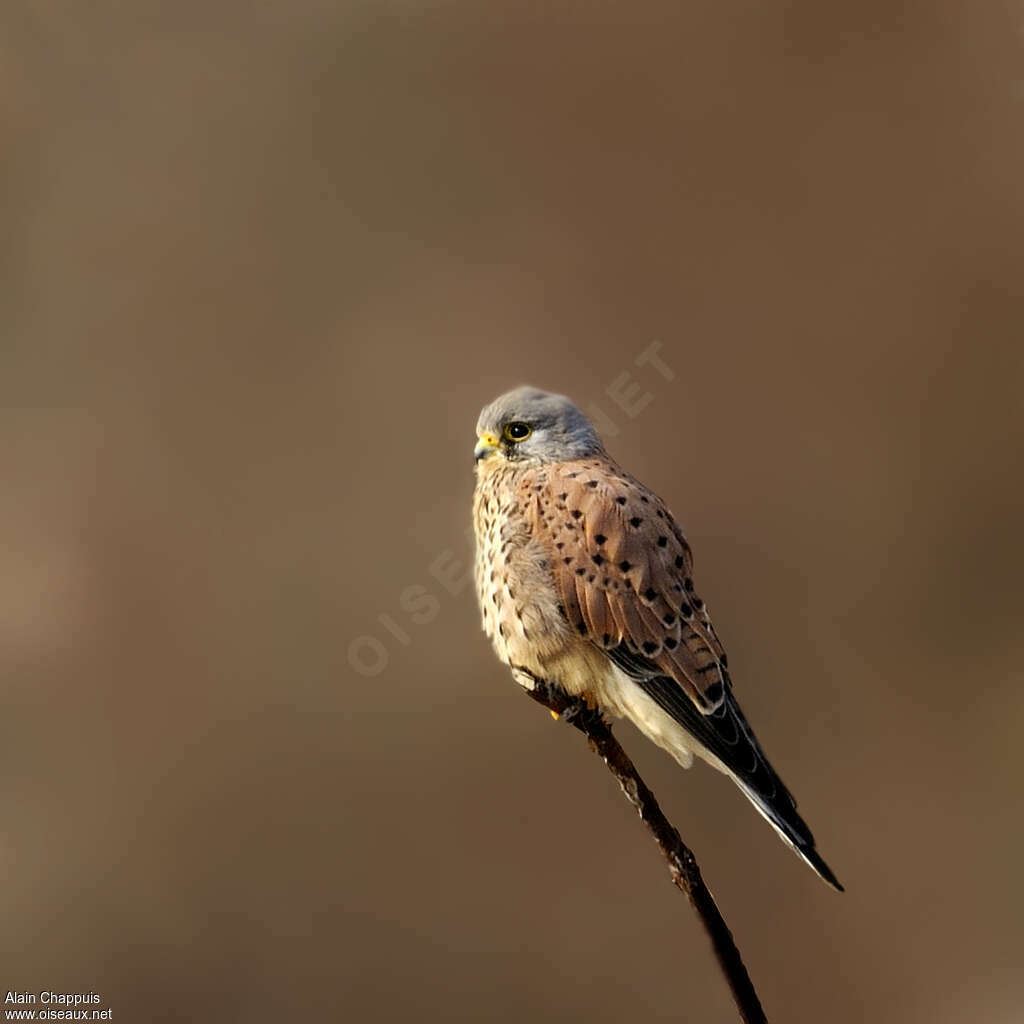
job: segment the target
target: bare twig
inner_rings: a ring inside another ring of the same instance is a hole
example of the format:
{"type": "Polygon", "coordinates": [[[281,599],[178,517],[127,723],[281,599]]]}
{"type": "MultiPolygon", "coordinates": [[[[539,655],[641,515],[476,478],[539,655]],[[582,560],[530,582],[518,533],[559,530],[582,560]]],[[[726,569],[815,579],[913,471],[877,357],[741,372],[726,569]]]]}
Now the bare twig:
{"type": "Polygon", "coordinates": [[[534,685],[526,690],[534,699],[565,719],[587,736],[590,746],[604,761],[657,843],[666,860],[673,883],[687,895],[711,941],[717,960],[729,986],[742,1020],[748,1024],[762,1024],[767,1020],[732,935],[704,881],[693,853],[684,843],[675,827],[667,820],[650,789],[646,785],[599,711],[592,710],[581,698],[570,696],[556,686],[518,668],[516,673],[528,677],[534,685]]]}

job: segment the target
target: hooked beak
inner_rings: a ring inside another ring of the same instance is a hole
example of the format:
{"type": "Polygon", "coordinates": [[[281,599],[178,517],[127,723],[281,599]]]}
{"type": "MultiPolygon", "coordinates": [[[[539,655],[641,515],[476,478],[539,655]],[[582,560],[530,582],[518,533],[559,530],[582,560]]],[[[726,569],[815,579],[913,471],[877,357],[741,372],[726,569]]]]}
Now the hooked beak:
{"type": "Polygon", "coordinates": [[[494,435],[487,433],[479,435],[479,439],[474,449],[474,457],[476,462],[496,451],[499,445],[499,440],[494,435]]]}

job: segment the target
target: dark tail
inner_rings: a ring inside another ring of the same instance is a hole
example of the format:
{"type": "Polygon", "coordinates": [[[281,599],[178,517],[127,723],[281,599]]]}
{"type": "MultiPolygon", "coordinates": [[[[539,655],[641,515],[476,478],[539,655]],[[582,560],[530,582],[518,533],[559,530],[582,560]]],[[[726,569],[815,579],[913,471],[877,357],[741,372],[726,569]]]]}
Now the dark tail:
{"type": "Polygon", "coordinates": [[[775,776],[782,798],[769,804],[763,797],[734,773],[730,773],[739,787],[785,842],[826,882],[839,892],[845,891],[843,886],[816,849],[813,836],[806,824],[796,811],[794,801],[777,776],[775,776]]]}
{"type": "Polygon", "coordinates": [[[628,663],[632,676],[645,691],[695,739],[731,777],[776,831],[822,879],[839,891],[845,890],[816,850],[813,835],[796,810],[796,802],[770,764],[732,693],[731,685],[727,684],[721,704],[712,712],[703,714],[673,680],[661,674],[646,675],[636,672],[635,658],[628,663]]]}

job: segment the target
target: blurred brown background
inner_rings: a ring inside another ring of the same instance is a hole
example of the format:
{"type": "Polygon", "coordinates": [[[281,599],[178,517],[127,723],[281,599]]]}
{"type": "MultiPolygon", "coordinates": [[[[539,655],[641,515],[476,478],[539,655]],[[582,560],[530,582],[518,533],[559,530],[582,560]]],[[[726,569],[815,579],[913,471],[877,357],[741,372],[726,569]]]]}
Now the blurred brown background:
{"type": "Polygon", "coordinates": [[[473,428],[480,405],[521,381],[568,392],[615,424],[610,451],[666,498],[686,527],[744,707],[849,892],[837,897],[796,860],[728,782],[703,767],[686,774],[624,726],[623,739],[700,859],[775,1021],[1019,1022],[1024,994],[1021,599],[1024,186],[1024,7],[943,0],[902,10],[861,0],[674,4],[98,2],[6,3],[0,19],[0,129],[3,133],[0,574],[0,990],[95,990],[121,1021],[409,1021],[733,1021],[732,1006],[695,919],[609,777],[578,738],[521,694],[480,634],[471,590],[446,589],[467,562],[473,428]],[[606,393],[619,385],[651,397],[631,418],[606,393]],[[656,339],[672,376],[636,358],[656,339]]]}

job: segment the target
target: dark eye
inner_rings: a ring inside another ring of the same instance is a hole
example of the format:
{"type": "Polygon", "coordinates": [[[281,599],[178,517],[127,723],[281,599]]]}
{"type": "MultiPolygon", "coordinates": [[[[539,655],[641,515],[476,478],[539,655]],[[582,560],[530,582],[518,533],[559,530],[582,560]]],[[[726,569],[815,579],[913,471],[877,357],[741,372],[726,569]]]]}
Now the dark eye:
{"type": "Polygon", "coordinates": [[[506,425],[503,432],[506,439],[512,442],[517,443],[522,441],[529,437],[532,432],[532,428],[524,422],[514,421],[506,425]]]}

